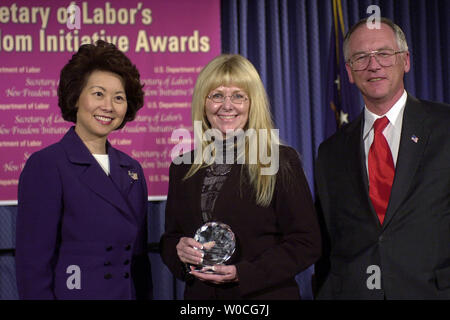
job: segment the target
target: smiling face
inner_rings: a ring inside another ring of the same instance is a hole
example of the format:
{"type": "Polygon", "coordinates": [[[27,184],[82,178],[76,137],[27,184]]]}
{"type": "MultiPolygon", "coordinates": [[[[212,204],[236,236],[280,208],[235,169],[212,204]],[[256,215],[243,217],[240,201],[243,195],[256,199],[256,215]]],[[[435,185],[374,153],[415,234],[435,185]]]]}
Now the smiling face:
{"type": "Polygon", "coordinates": [[[120,126],[124,119],[127,109],[127,103],[125,91],[121,77],[114,73],[98,70],[91,73],[83,89],[77,102],[77,118],[75,130],[81,139],[85,142],[92,141],[100,138],[106,141],[107,135],[120,126]]]}
{"type": "Polygon", "coordinates": [[[212,90],[207,96],[212,97],[215,95],[220,95],[225,96],[225,102],[215,102],[208,98],[206,99],[205,108],[206,116],[212,128],[218,129],[225,135],[227,130],[243,129],[247,123],[248,119],[250,102],[248,98],[240,104],[232,102],[230,97],[233,95],[240,95],[248,97],[247,93],[238,87],[232,86],[220,86],[212,90]]]}
{"type": "MultiPolygon", "coordinates": [[[[387,67],[383,67],[376,61],[374,57],[371,57],[368,67],[364,70],[358,71],[353,71],[347,63],[346,67],[350,82],[355,83],[362,93],[365,102],[369,110],[380,115],[385,114],[403,94],[404,88],[403,78],[404,74],[409,71],[410,67],[409,52],[397,54],[396,61],[394,65],[387,67]]],[[[349,53],[350,57],[357,53],[361,53],[384,49],[390,49],[399,51],[394,32],[388,25],[382,23],[379,29],[368,29],[365,24],[362,25],[354,31],[350,38],[349,47],[349,53]]]]}

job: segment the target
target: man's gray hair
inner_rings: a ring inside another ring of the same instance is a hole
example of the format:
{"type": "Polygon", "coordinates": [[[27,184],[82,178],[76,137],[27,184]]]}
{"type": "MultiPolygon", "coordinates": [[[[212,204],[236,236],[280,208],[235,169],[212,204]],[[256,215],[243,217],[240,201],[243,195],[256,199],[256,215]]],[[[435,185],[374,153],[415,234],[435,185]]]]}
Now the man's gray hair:
{"type": "MultiPolygon", "coordinates": [[[[400,51],[408,51],[408,46],[406,38],[404,33],[400,27],[388,18],[382,17],[380,19],[380,23],[383,23],[389,26],[394,32],[396,39],[397,44],[400,51]]],[[[347,33],[344,39],[343,45],[343,49],[344,57],[345,61],[349,61],[350,57],[349,54],[349,46],[350,38],[353,32],[362,25],[367,23],[368,18],[364,18],[357,22],[347,33]]]]}

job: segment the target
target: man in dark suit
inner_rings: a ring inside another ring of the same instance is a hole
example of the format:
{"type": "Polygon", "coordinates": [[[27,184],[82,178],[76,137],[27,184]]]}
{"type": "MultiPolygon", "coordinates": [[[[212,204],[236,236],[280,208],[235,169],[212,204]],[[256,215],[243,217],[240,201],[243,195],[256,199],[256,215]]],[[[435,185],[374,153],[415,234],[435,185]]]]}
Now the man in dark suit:
{"type": "Polygon", "coordinates": [[[370,29],[365,19],[358,22],[348,33],[344,41],[344,54],[350,82],[356,84],[363,96],[365,108],[357,119],[344,127],[322,144],[319,149],[316,170],[319,214],[321,218],[324,241],[324,256],[316,266],[319,299],[450,299],[450,106],[416,99],[405,91],[403,77],[410,68],[410,58],[405,37],[401,29],[390,20],[382,18],[378,28],[370,29]]]}

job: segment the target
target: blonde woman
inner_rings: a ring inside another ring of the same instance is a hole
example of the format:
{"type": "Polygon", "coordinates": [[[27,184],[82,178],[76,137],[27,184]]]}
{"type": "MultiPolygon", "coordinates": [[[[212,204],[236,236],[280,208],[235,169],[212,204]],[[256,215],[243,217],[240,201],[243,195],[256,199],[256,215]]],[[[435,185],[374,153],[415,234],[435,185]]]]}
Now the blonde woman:
{"type": "Polygon", "coordinates": [[[161,254],[164,262],[176,277],[186,281],[185,299],[300,299],[299,290],[294,278],[296,274],[306,269],[317,260],[320,254],[320,235],[311,195],[298,155],[294,149],[280,144],[272,123],[267,95],[258,73],[252,64],[243,56],[224,54],[213,59],[200,73],[195,86],[192,104],[192,118],[194,123],[196,146],[195,150],[174,160],[170,168],[170,177],[168,197],[166,208],[165,232],[161,239],[161,254]],[[220,221],[230,226],[236,236],[236,250],[225,265],[215,265],[213,274],[198,270],[204,255],[204,246],[193,239],[196,230],[207,221],[220,221]]]}

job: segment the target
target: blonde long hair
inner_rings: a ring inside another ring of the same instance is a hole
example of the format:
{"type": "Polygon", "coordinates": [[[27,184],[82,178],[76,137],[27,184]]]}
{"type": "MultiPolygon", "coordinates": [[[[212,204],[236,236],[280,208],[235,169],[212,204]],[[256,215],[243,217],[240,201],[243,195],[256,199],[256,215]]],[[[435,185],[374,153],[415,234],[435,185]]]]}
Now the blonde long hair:
{"type": "MultiPolygon", "coordinates": [[[[244,130],[253,129],[257,132],[261,130],[266,130],[267,134],[265,141],[267,153],[271,155],[273,145],[279,146],[279,141],[278,136],[272,135],[273,123],[270,112],[269,102],[265,88],[257,71],[250,61],[240,55],[234,54],[222,54],[211,61],[205,66],[198,76],[194,90],[192,102],[192,122],[201,121],[202,126],[194,126],[194,131],[197,141],[202,141],[202,150],[205,150],[208,142],[203,140],[203,133],[211,127],[205,112],[205,105],[208,94],[213,90],[220,86],[234,86],[238,87],[246,92],[249,98],[250,103],[248,120],[244,130]]],[[[256,163],[249,163],[249,142],[247,138],[245,140],[245,160],[243,168],[241,172],[241,188],[243,184],[243,175],[247,172],[250,185],[254,189],[256,204],[267,207],[270,203],[272,199],[274,191],[276,179],[276,174],[268,175],[261,175],[261,170],[271,164],[261,164],[259,151],[260,147],[260,138],[258,134],[256,136],[258,155],[256,163]]],[[[208,166],[203,159],[202,152],[195,153],[195,159],[184,179],[191,177],[201,168],[208,166]]]]}

